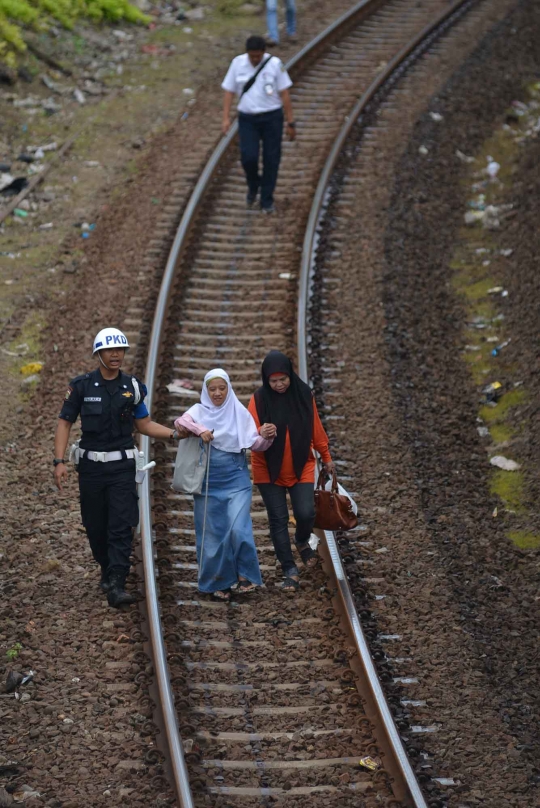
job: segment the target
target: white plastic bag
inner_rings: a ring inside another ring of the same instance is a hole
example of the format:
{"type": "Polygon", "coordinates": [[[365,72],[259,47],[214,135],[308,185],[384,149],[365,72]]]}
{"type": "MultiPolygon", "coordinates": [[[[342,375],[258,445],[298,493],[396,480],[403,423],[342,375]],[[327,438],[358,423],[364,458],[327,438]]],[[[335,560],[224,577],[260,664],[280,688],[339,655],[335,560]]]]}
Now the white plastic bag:
{"type": "MultiPolygon", "coordinates": [[[[345,496],[350,500],[354,514],[358,516],[358,508],[356,503],[352,497],[344,487],[338,482],[338,493],[345,496]]],[[[332,486],[332,477],[326,482],[325,487],[325,491],[330,491],[332,486]]]]}

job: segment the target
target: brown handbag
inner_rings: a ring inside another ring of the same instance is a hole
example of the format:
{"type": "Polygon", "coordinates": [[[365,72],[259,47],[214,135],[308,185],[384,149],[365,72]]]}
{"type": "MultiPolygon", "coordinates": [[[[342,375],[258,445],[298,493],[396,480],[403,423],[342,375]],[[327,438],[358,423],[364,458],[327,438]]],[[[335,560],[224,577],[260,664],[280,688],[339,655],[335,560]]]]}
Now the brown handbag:
{"type": "Polygon", "coordinates": [[[332,483],[331,490],[327,491],[324,487],[325,472],[321,470],[315,491],[315,527],[320,529],[333,531],[342,530],[350,530],[358,524],[358,520],[353,510],[350,499],[346,496],[339,493],[336,472],[332,472],[332,483]]]}

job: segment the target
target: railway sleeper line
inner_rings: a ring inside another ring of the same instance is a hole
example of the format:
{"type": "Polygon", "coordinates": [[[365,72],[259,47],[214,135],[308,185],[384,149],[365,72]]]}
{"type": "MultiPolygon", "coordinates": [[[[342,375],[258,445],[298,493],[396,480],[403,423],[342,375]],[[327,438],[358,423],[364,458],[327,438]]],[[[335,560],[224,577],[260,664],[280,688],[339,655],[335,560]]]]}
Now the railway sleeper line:
{"type": "MultiPolygon", "coordinates": [[[[278,591],[274,555],[264,528],[265,514],[259,496],[253,499],[252,518],[266,586],[248,598],[238,595],[230,605],[208,602],[197,595],[193,517],[185,499],[170,494],[173,455],[169,447],[155,445],[155,457],[161,462],[154,478],[153,499],[162,624],[179,725],[190,775],[191,793],[182,774],[181,805],[249,806],[286,801],[294,807],[322,800],[328,805],[366,805],[426,805],[413,778],[403,786],[400,755],[394,762],[372,695],[359,695],[357,684],[366,676],[347,622],[358,623],[355,610],[345,619],[338,593],[341,562],[335,567],[335,544],[323,545],[323,565],[302,578],[302,592],[292,600],[278,591]],[[357,766],[360,755],[382,756],[383,768],[372,774],[357,766]]],[[[158,380],[152,376],[151,397],[155,389],[157,419],[172,419],[194,402],[192,394],[168,391],[166,385],[179,374],[200,383],[205,368],[222,363],[229,367],[241,400],[246,404],[258,383],[256,369],[266,350],[276,347],[292,351],[294,335],[294,302],[303,225],[324,156],[358,93],[370,84],[381,65],[422,30],[423,25],[448,5],[434,0],[423,5],[392,0],[323,53],[315,65],[308,66],[293,91],[293,101],[301,127],[321,120],[299,144],[285,144],[280,183],[285,215],[296,209],[294,222],[281,215],[270,221],[244,208],[243,178],[237,161],[228,155],[212,183],[192,225],[189,243],[183,245],[166,324],[156,328],[164,331],[158,380]],[[339,68],[343,82],[330,80],[339,68]]],[[[312,343],[318,354],[314,376],[316,391],[323,394],[323,411],[327,422],[344,418],[332,400],[339,396],[339,319],[330,320],[331,305],[320,294],[319,307],[325,308],[324,342],[312,343]]],[[[374,559],[356,554],[370,545],[362,525],[347,538],[347,572],[352,561],[361,571],[348,577],[372,586],[382,581],[370,572],[374,559]]],[[[418,682],[406,669],[412,659],[375,649],[380,681],[398,686],[418,682]]],[[[378,635],[370,614],[364,609],[366,638],[389,647],[402,639],[398,634],[378,635]]],[[[340,442],[338,466],[343,480],[355,480],[355,459],[340,442]]],[[[411,725],[403,708],[398,711],[398,729],[415,736],[438,730],[435,725],[411,725]]],[[[328,264],[335,269],[348,230],[333,234],[328,264]]],[[[340,279],[330,273],[319,281],[326,294],[339,296],[340,279]]],[[[422,699],[404,698],[400,708],[423,707],[422,699]]],[[[345,203],[354,203],[356,184],[352,180],[345,203]]],[[[142,531],[148,538],[152,529],[147,516],[142,531]]],[[[152,564],[152,549],[146,546],[145,564],[152,564]]],[[[160,342],[152,337],[151,358],[160,342]]]]}

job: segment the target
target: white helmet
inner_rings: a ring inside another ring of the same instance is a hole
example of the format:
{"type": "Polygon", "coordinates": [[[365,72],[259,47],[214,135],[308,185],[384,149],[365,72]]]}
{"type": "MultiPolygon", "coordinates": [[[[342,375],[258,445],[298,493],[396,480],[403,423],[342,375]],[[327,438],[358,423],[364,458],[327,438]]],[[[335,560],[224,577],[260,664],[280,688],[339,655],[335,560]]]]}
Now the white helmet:
{"type": "Polygon", "coordinates": [[[93,355],[102,350],[116,347],[128,350],[129,348],[129,343],[127,337],[119,329],[109,327],[99,331],[94,340],[93,347],[93,355]]]}

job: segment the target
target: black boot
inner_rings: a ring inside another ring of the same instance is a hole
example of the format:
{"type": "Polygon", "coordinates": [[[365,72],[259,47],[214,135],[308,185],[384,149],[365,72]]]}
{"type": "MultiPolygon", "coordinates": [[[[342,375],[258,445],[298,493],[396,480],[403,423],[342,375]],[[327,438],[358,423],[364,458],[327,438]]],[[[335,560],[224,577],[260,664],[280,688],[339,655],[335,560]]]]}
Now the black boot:
{"type": "Polygon", "coordinates": [[[109,587],[107,595],[108,602],[111,607],[118,608],[123,605],[135,603],[137,599],[136,596],[130,594],[125,591],[125,582],[127,574],[112,570],[109,576],[109,587]]]}
{"type": "Polygon", "coordinates": [[[107,568],[102,566],[101,569],[101,576],[99,584],[100,589],[105,593],[109,592],[110,587],[109,576],[107,568]]]}

